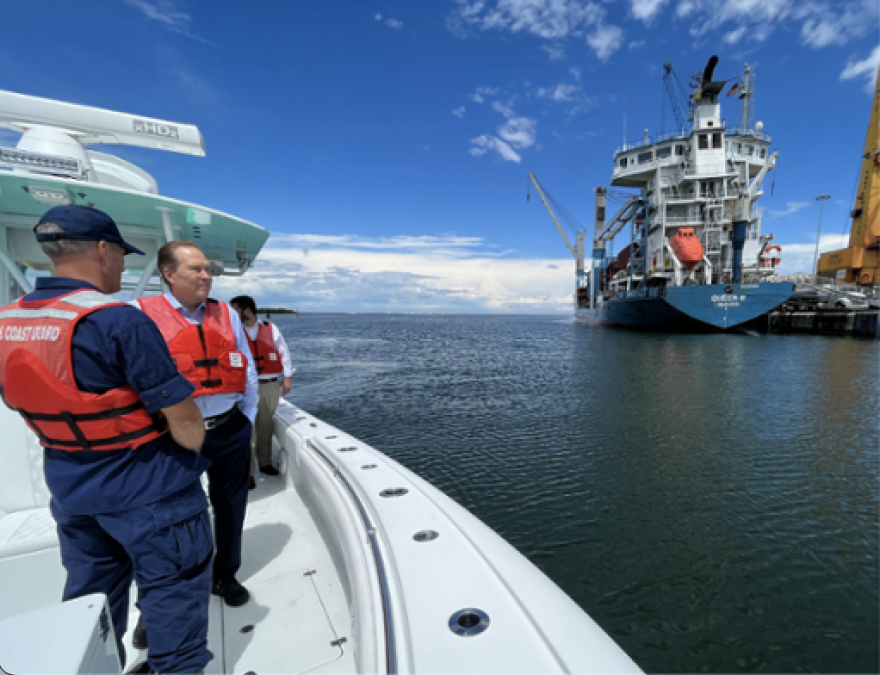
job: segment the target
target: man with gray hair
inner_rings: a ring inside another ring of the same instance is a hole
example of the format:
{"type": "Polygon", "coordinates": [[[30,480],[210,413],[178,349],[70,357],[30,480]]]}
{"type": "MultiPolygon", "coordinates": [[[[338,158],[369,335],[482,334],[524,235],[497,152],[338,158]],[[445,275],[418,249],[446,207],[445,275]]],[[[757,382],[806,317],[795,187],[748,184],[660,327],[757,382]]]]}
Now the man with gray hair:
{"type": "Polygon", "coordinates": [[[51,496],[50,510],[57,523],[62,563],[68,572],[63,597],[64,601],[99,592],[108,597],[120,660],[126,663],[122,639],[126,632],[130,585],[134,577],[140,592],[139,604],[150,633],[149,667],[156,672],[189,673],[201,672],[213,657],[206,644],[213,544],[206,498],[198,480],[210,462],[200,454],[205,435],[203,418],[190,396],[194,388],[180,375],[155,324],[140,311],[108,296],[120,290],[126,254],[144,254],[123,240],[114,221],[106,214],[87,206],[53,207],[35,227],[36,237],[55,266],[55,276],[37,279],[35,290],[0,312],[0,392],[6,404],[20,413],[44,446],[44,473],[51,496]]]}

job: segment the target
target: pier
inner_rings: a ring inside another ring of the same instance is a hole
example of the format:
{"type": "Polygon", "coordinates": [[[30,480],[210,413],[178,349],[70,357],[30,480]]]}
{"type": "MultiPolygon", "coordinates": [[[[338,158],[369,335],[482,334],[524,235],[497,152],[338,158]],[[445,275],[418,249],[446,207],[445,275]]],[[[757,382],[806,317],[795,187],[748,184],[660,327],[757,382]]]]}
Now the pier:
{"type": "Polygon", "coordinates": [[[767,333],[782,334],[811,334],[853,336],[880,338],[880,310],[875,309],[861,310],[820,310],[794,311],[777,310],[768,313],[766,327],[767,333]]]}

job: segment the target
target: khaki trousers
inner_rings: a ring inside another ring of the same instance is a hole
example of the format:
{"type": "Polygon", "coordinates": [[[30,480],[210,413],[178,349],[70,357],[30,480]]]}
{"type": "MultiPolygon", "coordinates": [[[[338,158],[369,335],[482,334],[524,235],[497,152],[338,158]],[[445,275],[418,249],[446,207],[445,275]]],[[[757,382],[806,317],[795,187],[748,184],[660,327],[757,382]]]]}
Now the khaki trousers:
{"type": "Polygon", "coordinates": [[[272,440],[274,428],[273,418],[279,402],[281,388],[278,380],[260,380],[259,385],[259,400],[252,438],[252,446],[258,467],[272,465],[272,440]]]}

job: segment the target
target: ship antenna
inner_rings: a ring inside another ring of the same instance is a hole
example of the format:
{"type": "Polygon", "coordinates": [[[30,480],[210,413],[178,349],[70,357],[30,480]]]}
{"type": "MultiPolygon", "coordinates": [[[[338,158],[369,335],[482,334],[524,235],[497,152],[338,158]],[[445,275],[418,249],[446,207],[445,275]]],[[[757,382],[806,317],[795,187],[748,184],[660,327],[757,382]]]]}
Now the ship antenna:
{"type": "Polygon", "coordinates": [[[624,96],[623,115],[623,149],[626,150],[627,148],[626,119],[626,99],[624,96]]]}

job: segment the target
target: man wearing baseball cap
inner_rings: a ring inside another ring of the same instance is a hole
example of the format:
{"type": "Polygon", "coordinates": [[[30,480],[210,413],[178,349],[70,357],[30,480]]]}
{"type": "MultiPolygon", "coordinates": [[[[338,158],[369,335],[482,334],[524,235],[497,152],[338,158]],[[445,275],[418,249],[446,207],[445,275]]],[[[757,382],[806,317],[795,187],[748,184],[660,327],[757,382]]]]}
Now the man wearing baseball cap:
{"type": "Polygon", "coordinates": [[[108,296],[120,290],[126,255],[144,253],[124,241],[112,217],[94,208],[74,205],[51,208],[34,228],[36,238],[55,266],[55,276],[36,279],[36,289],[0,312],[0,391],[6,404],[20,413],[45,447],[44,470],[51,497],[51,511],[57,523],[62,562],[68,573],[63,596],[64,601],[94,593],[107,595],[121,661],[126,662],[121,640],[126,633],[130,583],[137,580],[140,607],[150,635],[149,666],[154,672],[191,673],[203,671],[212,658],[207,642],[213,543],[206,499],[198,478],[210,462],[199,454],[206,434],[202,416],[190,396],[194,387],[179,374],[154,322],[137,309],[108,296]]]}

